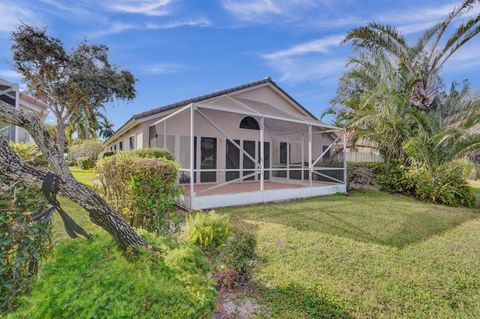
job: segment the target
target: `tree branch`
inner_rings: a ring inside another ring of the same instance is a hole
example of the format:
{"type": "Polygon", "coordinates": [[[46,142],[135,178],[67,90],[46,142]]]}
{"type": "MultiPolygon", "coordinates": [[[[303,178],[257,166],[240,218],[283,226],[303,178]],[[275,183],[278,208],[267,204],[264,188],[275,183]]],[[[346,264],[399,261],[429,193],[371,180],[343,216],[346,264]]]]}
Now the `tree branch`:
{"type": "MultiPolygon", "coordinates": [[[[80,206],[89,212],[89,216],[92,222],[101,227],[111,234],[122,249],[125,249],[130,246],[139,247],[147,247],[146,243],[125,220],[122,215],[109,206],[97,193],[75,180],[71,174],[69,169],[59,152],[57,147],[45,128],[34,114],[24,112],[13,108],[9,105],[0,101],[0,120],[7,123],[23,127],[29,132],[53,168],[54,172],[60,177],[59,192],[66,197],[74,201],[80,206]]],[[[25,163],[19,157],[9,146],[6,140],[0,137],[0,173],[16,179],[20,178],[29,184],[37,187],[41,187],[46,173],[25,163]]]]}

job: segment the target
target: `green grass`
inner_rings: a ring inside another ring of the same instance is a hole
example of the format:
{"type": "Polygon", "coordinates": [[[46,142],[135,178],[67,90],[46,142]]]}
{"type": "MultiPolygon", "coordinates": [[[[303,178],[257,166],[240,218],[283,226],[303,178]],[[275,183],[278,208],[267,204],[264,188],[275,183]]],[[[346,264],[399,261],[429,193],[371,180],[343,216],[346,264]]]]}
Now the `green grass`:
{"type": "Polygon", "coordinates": [[[93,169],[90,169],[84,170],[77,167],[70,167],[70,169],[75,178],[80,182],[90,187],[93,187],[93,183],[95,179],[95,174],[93,169]]]}
{"type": "MultiPolygon", "coordinates": [[[[99,227],[93,224],[90,220],[87,212],[79,206],[74,202],[66,198],[59,196],[59,200],[63,209],[81,226],[89,232],[97,232],[99,229],[99,227]]],[[[95,178],[94,172],[92,169],[88,170],[83,170],[79,168],[75,167],[70,167],[72,173],[77,180],[89,187],[93,188],[93,182],[95,178]]],[[[62,221],[58,214],[54,214],[53,221],[53,238],[55,242],[69,238],[65,231],[62,221]]]]}
{"type": "Polygon", "coordinates": [[[280,204],[263,205],[224,209],[219,211],[231,214],[233,220],[238,219],[250,224],[258,242],[258,252],[261,260],[255,271],[255,280],[258,284],[260,300],[271,313],[274,318],[480,318],[480,210],[453,208],[420,202],[406,197],[374,192],[364,192],[348,196],[338,195],[280,204]]]}

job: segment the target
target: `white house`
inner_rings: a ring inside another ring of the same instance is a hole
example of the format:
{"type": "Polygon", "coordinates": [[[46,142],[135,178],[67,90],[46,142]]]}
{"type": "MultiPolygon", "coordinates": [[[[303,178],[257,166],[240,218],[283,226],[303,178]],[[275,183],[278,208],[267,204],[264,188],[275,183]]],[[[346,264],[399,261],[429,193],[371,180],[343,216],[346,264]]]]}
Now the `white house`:
{"type": "Polygon", "coordinates": [[[178,203],[188,209],[200,209],[294,199],[346,191],[346,169],[344,157],[344,129],[322,123],[313,115],[269,78],[261,80],[157,108],[133,116],[103,144],[106,150],[120,151],[153,147],[165,147],[174,154],[177,161],[181,166],[181,175],[178,181],[185,189],[185,193],[178,203]]]}
{"type": "MultiPolygon", "coordinates": [[[[10,105],[15,108],[20,109],[24,111],[36,113],[41,119],[45,119],[48,114],[48,105],[31,96],[24,93],[20,92],[19,85],[17,84],[0,79],[0,100],[10,105]]],[[[1,136],[10,141],[14,141],[15,143],[28,142],[34,143],[33,139],[27,131],[23,128],[11,125],[7,125],[0,123],[0,136],[1,136]]]]}

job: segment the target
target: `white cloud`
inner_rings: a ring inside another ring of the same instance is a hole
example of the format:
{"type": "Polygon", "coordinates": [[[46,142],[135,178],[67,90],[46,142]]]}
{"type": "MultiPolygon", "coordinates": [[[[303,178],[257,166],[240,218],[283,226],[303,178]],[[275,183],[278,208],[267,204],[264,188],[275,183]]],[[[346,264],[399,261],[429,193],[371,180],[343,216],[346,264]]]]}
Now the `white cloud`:
{"type": "Polygon", "coordinates": [[[13,3],[0,3],[0,15],[1,13],[0,22],[0,32],[10,32],[14,30],[21,22],[30,24],[38,21],[38,17],[36,16],[34,12],[27,7],[20,6],[13,3]]]}
{"type": "Polygon", "coordinates": [[[102,30],[99,30],[90,34],[91,38],[98,38],[109,35],[116,34],[128,31],[139,30],[148,30],[169,29],[181,27],[190,26],[207,27],[212,25],[211,21],[205,18],[193,18],[191,19],[180,20],[175,20],[162,23],[137,23],[139,24],[120,22],[114,22],[110,24],[110,26],[102,30]]]}
{"type": "Polygon", "coordinates": [[[445,64],[445,71],[453,73],[458,72],[471,71],[480,66],[480,45],[479,40],[468,44],[457,51],[445,64]]]}
{"type": "Polygon", "coordinates": [[[121,12],[126,13],[137,14],[141,14],[151,16],[163,16],[167,15],[171,13],[171,4],[175,1],[171,0],[115,0],[107,4],[107,7],[112,10],[121,12]]]}
{"type": "Polygon", "coordinates": [[[270,62],[270,65],[281,73],[280,81],[295,82],[300,82],[314,80],[335,81],[345,67],[346,60],[343,58],[330,58],[320,57],[316,57],[287,59],[282,59],[270,62]]]}
{"type": "Polygon", "coordinates": [[[269,60],[275,60],[308,54],[311,53],[325,53],[329,52],[332,47],[338,47],[343,39],[345,35],[334,35],[323,38],[298,44],[287,49],[263,55],[263,57],[269,60]]]}
{"type": "Polygon", "coordinates": [[[326,37],[298,44],[286,49],[266,54],[262,56],[267,62],[269,66],[281,73],[281,81],[297,82],[315,79],[329,79],[337,77],[345,66],[345,58],[333,57],[331,49],[338,50],[344,35],[333,35],[326,37]]]}
{"type": "Polygon", "coordinates": [[[166,63],[158,63],[160,64],[155,64],[145,68],[145,73],[150,74],[167,74],[176,73],[180,71],[185,68],[185,66],[180,64],[166,63]]]}
{"type": "Polygon", "coordinates": [[[226,10],[241,20],[255,22],[265,22],[263,19],[267,17],[282,15],[292,15],[293,12],[298,9],[302,9],[316,5],[318,1],[308,0],[221,0],[221,3],[226,10]]]}

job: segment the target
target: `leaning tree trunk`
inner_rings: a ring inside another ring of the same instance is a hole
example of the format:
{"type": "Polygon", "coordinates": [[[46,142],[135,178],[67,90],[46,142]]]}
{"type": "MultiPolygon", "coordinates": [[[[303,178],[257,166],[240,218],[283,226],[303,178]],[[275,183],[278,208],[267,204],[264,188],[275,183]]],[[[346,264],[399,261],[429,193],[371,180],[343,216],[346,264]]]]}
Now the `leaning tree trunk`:
{"type": "MultiPolygon", "coordinates": [[[[139,247],[147,247],[146,243],[125,220],[122,215],[109,206],[97,193],[75,180],[57,147],[55,142],[49,134],[47,130],[41,123],[37,116],[31,113],[24,112],[13,108],[0,100],[0,121],[25,128],[33,138],[45,156],[53,169],[54,173],[60,177],[59,192],[66,197],[72,200],[85,209],[89,214],[91,221],[104,229],[111,234],[122,249],[125,249],[130,246],[139,247]]],[[[32,185],[40,187],[45,177],[46,173],[25,163],[18,156],[9,146],[6,140],[0,137],[0,173],[16,179],[19,178],[32,185]]]]}

